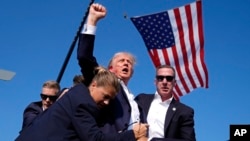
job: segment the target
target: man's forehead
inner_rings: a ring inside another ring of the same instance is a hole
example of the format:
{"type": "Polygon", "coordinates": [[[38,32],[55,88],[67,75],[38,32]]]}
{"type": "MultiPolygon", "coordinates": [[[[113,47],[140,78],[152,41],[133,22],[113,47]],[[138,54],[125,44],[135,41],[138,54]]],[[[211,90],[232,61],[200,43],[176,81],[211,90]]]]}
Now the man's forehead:
{"type": "Polygon", "coordinates": [[[50,88],[44,87],[43,89],[42,87],[42,92],[45,93],[56,93],[58,90],[54,88],[50,88]]]}
{"type": "Polygon", "coordinates": [[[121,54],[116,54],[118,55],[114,56],[113,60],[117,61],[118,60],[122,60],[123,59],[133,61],[134,60],[132,55],[125,53],[119,53],[121,54]]]}
{"type": "Polygon", "coordinates": [[[159,69],[158,70],[158,74],[161,73],[169,73],[173,74],[174,73],[172,69],[170,68],[161,68],[159,69]]]}

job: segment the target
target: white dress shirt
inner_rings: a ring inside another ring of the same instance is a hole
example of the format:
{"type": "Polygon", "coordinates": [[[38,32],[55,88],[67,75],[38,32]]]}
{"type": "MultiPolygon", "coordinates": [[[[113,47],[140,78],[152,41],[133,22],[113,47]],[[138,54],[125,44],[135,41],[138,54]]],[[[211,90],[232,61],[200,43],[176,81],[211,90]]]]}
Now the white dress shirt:
{"type": "Polygon", "coordinates": [[[153,100],[150,106],[149,111],[147,117],[147,121],[150,126],[149,127],[149,137],[148,135],[149,139],[147,140],[151,140],[153,137],[164,138],[164,128],[165,120],[168,108],[173,98],[173,97],[164,101],[162,101],[161,96],[156,92],[153,100]]]}
{"type": "Polygon", "coordinates": [[[82,34],[86,34],[95,35],[97,27],[95,26],[84,24],[84,26],[81,32],[82,34]]]}
{"type": "MultiPolygon", "coordinates": [[[[140,115],[138,106],[134,99],[134,95],[131,93],[130,92],[127,87],[121,79],[120,84],[122,85],[123,89],[125,92],[129,101],[129,103],[131,107],[131,111],[130,122],[129,124],[136,122],[139,122],[140,118],[140,115]]],[[[132,129],[133,126],[129,126],[128,128],[129,129],[127,130],[132,129]]]]}

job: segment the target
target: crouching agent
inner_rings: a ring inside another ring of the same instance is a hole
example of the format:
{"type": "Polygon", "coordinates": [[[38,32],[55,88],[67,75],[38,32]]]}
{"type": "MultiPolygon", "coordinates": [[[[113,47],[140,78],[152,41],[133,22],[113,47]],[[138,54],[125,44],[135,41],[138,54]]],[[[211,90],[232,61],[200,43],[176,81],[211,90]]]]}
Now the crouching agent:
{"type": "Polygon", "coordinates": [[[74,87],[68,91],[68,94],[64,96],[50,107],[50,108],[41,114],[35,119],[31,125],[24,130],[20,132],[20,135],[16,139],[16,141],[131,141],[140,140],[146,137],[148,125],[147,124],[137,123],[132,130],[125,131],[121,133],[112,134],[108,133],[103,133],[99,128],[97,124],[96,119],[98,118],[99,110],[103,107],[109,104],[110,99],[114,98],[116,94],[119,90],[119,84],[118,80],[115,75],[102,67],[98,67],[95,71],[95,75],[89,87],[87,87],[83,84],[79,84],[74,87]]]}

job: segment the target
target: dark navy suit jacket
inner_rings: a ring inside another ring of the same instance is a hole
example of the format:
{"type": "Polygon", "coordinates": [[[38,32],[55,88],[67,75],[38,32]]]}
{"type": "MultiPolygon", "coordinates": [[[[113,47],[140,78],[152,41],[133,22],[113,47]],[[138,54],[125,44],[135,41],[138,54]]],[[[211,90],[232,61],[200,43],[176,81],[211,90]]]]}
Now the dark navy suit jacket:
{"type": "Polygon", "coordinates": [[[98,117],[99,109],[89,93],[89,90],[83,84],[79,84],[69,90],[67,94],[66,94],[42,113],[33,121],[31,125],[23,130],[17,138],[16,141],[135,141],[134,134],[132,130],[128,131],[118,134],[119,133],[113,134],[115,133],[109,134],[103,134],[97,125],[96,121],[96,117],[98,117]]]}
{"type": "Polygon", "coordinates": [[[23,120],[22,129],[23,129],[28,126],[28,125],[32,123],[32,122],[37,116],[38,115],[43,112],[42,107],[42,101],[36,101],[38,102],[33,102],[28,105],[25,109],[23,113],[23,120]]]}
{"type": "MultiPolygon", "coordinates": [[[[100,119],[98,119],[99,126],[102,130],[102,131],[106,133],[111,132],[115,133],[125,129],[127,128],[130,121],[131,110],[131,106],[130,105],[126,94],[122,87],[123,86],[120,86],[120,90],[115,98],[116,99],[111,100],[109,106],[102,110],[101,109],[101,114],[100,119]]],[[[93,72],[94,68],[98,66],[96,59],[93,55],[94,45],[95,35],[81,34],[80,37],[78,46],[77,55],[78,62],[85,80],[85,84],[87,87],[90,83],[94,75],[93,72]]],[[[140,118],[141,122],[145,122],[144,114],[140,112],[140,118]]],[[[141,111],[140,106],[139,109],[141,111]]]]}
{"type": "MultiPolygon", "coordinates": [[[[194,110],[190,107],[179,102],[173,99],[169,106],[165,119],[164,132],[164,138],[154,138],[150,141],[194,141],[196,140],[195,136],[194,123],[194,110]]],[[[154,94],[139,94],[135,99],[140,106],[141,106],[144,111],[146,115],[148,115],[149,109],[152,102],[154,98],[154,94]]]]}

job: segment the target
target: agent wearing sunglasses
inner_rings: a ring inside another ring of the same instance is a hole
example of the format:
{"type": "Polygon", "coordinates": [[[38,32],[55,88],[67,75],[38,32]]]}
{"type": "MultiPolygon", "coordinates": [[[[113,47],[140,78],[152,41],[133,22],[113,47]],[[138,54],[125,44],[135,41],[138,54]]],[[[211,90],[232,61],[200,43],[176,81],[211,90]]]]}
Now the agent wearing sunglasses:
{"type": "Polygon", "coordinates": [[[49,107],[55,102],[57,98],[57,94],[60,90],[60,85],[55,81],[50,81],[52,80],[48,81],[47,81],[43,84],[40,96],[41,97],[41,101],[38,101],[30,103],[25,109],[23,115],[23,120],[22,129],[23,129],[29,125],[37,116],[37,115],[41,113],[49,107]]]}
{"type": "Polygon", "coordinates": [[[157,140],[166,141],[187,141],[185,140],[192,141],[196,141],[194,126],[194,110],[190,107],[183,104],[173,98],[173,89],[176,83],[175,76],[175,70],[173,67],[166,65],[161,66],[157,67],[155,80],[156,90],[155,94],[145,94],[143,93],[138,95],[135,99],[142,108],[146,115],[149,126],[149,132],[148,136],[149,140],[153,141],[157,140]]]}

